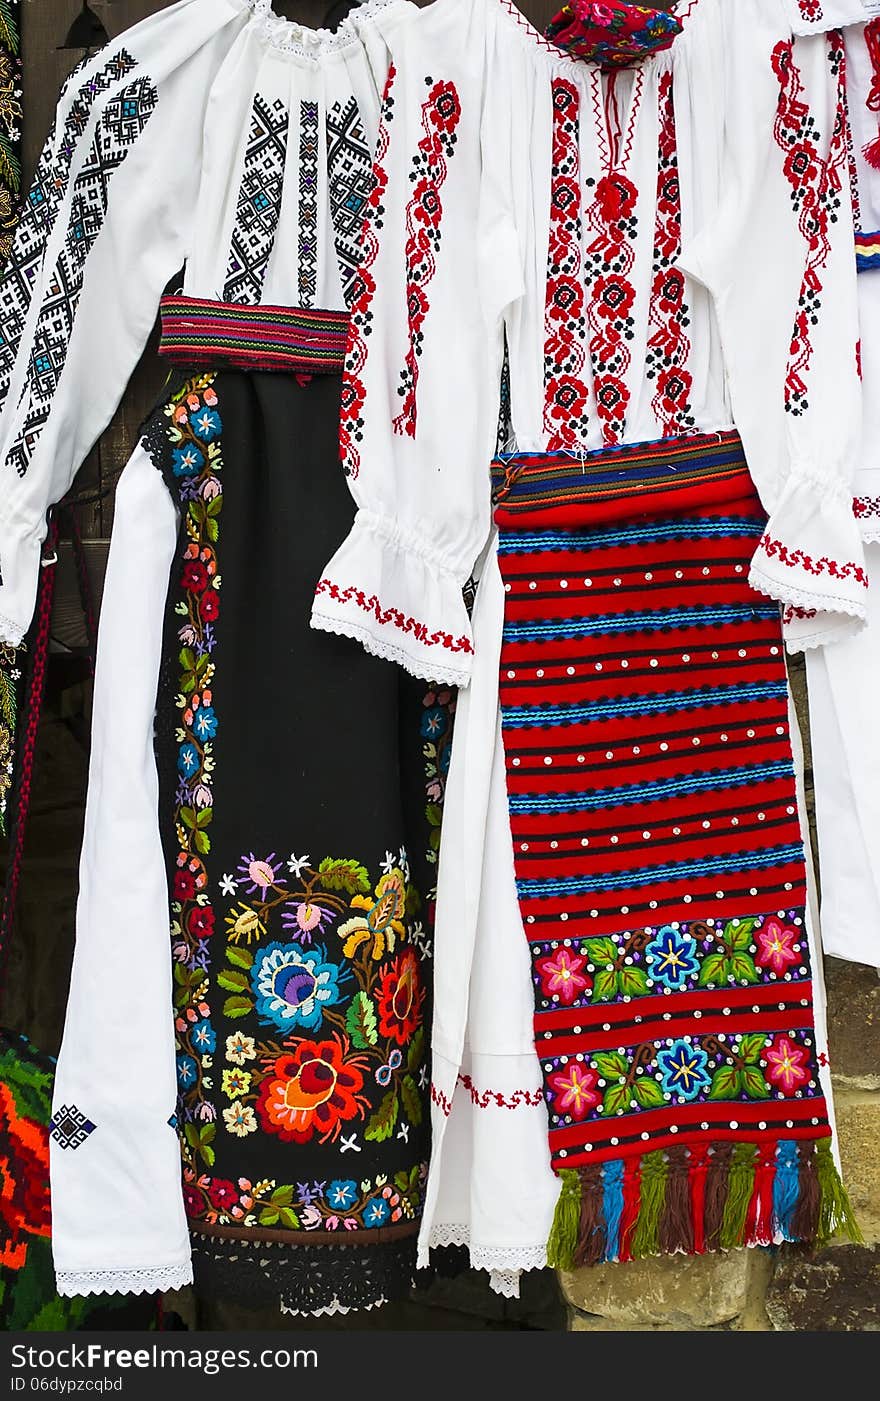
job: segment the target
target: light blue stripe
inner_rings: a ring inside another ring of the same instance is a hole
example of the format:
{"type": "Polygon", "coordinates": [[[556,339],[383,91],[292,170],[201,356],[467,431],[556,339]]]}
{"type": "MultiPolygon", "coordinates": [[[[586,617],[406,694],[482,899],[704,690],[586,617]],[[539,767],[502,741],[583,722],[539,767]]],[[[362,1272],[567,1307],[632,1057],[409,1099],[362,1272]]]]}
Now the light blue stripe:
{"type": "Polygon", "coordinates": [[[762,765],[743,766],[732,769],[691,774],[678,779],[565,794],[529,794],[509,793],[509,810],[515,814],[586,811],[636,803],[660,801],[675,795],[695,794],[706,791],[718,791],[774,779],[793,777],[793,764],[788,760],[762,765]]]}
{"type": "Polygon", "coordinates": [[[514,706],[503,708],[503,724],[506,729],[522,729],[585,724],[616,716],[643,716],[657,712],[667,712],[672,716],[676,712],[712,706],[787,699],[787,685],[783,682],[757,682],[750,685],[695,689],[691,691],[632,696],[580,705],[514,706]]]}
{"type": "Polygon", "coordinates": [[[774,1227],[787,1242],[795,1239],[792,1227],[794,1212],[800,1198],[799,1161],[798,1147],[796,1141],[782,1140],[778,1146],[777,1158],[773,1189],[773,1209],[774,1227]]]}
{"type": "Polygon", "coordinates": [[[757,620],[766,621],[778,620],[779,612],[777,605],[744,604],[724,607],[695,607],[680,609],[659,609],[641,613],[608,614],[522,622],[510,621],[505,623],[503,633],[505,642],[511,643],[597,636],[617,632],[629,633],[697,627],[722,626],[757,620]]]}
{"type": "Polygon", "coordinates": [[[620,1242],[620,1229],[624,1205],[623,1190],[624,1164],[622,1160],[610,1160],[603,1165],[603,1211],[606,1232],[605,1261],[615,1261],[619,1258],[620,1242]]]}
{"type": "Polygon", "coordinates": [[[744,852],[728,857],[710,857],[643,867],[637,869],[594,876],[574,877],[558,880],[549,878],[516,881],[520,899],[542,899],[589,894],[599,891],[626,890],[640,885],[668,880],[681,880],[741,871],[753,868],[762,869],[803,860],[803,846],[799,843],[771,848],[758,852],[744,852]]]}
{"type": "Polygon", "coordinates": [[[513,554],[543,551],[576,550],[584,547],[585,542],[601,542],[602,547],[631,544],[635,542],[726,537],[737,538],[758,538],[763,532],[763,524],[755,518],[728,518],[694,519],[658,521],[642,525],[580,529],[567,532],[551,531],[525,532],[501,531],[497,550],[502,554],[513,554]]]}

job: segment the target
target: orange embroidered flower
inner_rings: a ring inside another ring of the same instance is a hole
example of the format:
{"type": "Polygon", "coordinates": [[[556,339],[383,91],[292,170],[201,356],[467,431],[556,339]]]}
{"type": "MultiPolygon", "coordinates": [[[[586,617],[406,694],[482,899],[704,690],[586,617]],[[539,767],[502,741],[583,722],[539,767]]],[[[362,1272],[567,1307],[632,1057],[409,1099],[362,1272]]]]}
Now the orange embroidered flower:
{"type": "Polygon", "coordinates": [[[293,1054],[279,1056],[261,1086],[257,1103],[257,1112],[264,1129],[287,1142],[305,1143],[317,1136],[320,1142],[335,1141],[344,1122],[363,1117],[369,1102],[363,1094],[365,1059],[359,1055],[344,1059],[348,1043],[338,1036],[321,1042],[301,1041],[293,1054]]]}
{"type": "Polygon", "coordinates": [[[338,935],[345,940],[342,951],[347,958],[351,958],[362,944],[372,940],[371,951],[373,959],[377,961],[383,958],[386,952],[394,950],[396,939],[403,936],[405,931],[403,920],[406,904],[406,885],[402,870],[396,867],[381,877],[375,888],[375,896],[356,895],[351,902],[352,908],[366,910],[367,914],[356,916],[339,927],[338,935]]]}

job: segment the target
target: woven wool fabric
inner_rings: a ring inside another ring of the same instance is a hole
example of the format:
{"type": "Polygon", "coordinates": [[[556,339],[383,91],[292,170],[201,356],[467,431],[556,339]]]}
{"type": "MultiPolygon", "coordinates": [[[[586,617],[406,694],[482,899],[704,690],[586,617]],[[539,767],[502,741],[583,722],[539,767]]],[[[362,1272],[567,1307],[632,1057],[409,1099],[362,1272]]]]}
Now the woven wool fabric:
{"type": "Polygon", "coordinates": [[[553,17],[545,32],[547,39],[573,56],[611,69],[625,67],[644,59],[647,55],[670,47],[682,30],[681,20],[663,10],[610,0],[600,4],[589,0],[574,0],[553,17]]]}
{"type": "Polygon", "coordinates": [[[342,373],[349,323],[348,313],[301,308],[239,305],[181,296],[167,296],[161,301],[162,329],[159,354],[182,367],[206,361],[217,367],[314,373],[342,373]]]}
{"type": "Polygon", "coordinates": [[[507,594],[500,695],[517,886],[534,971],[536,1047],[543,1067],[553,1165],[564,1181],[549,1253],[561,1265],[778,1240],[814,1240],[850,1216],[830,1153],[829,1112],[820,1082],[806,913],[806,873],[789,728],[789,701],[778,608],[748,587],[748,565],[765,522],[734,434],[616,449],[574,463],[565,453],[496,462],[500,564],[507,594]]]}
{"type": "Polygon", "coordinates": [[[857,267],[859,272],[880,268],[880,231],[872,233],[856,233],[856,247],[857,267]]]}

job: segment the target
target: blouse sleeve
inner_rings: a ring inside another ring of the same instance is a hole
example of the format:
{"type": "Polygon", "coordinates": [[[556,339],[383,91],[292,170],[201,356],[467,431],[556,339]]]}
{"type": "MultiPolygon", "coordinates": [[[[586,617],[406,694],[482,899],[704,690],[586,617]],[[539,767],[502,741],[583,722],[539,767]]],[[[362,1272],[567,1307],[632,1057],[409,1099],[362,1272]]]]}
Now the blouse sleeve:
{"type": "Polygon", "coordinates": [[[164,286],[184,261],[195,210],[206,97],[232,32],[248,12],[235,0],[188,0],[130,30],[75,71],[64,90],[19,223],[11,255],[0,282],[0,640],[18,646],[32,619],[47,509],[64,495],[87,453],[112,417],[150,333],[164,286]],[[182,133],[186,140],[185,158],[179,153],[182,133]]]}
{"type": "Polygon", "coordinates": [[[712,289],[717,310],[734,414],[755,483],[769,518],[750,570],[753,587],[784,604],[788,644],[793,651],[830,641],[865,618],[867,584],[862,545],[851,503],[861,430],[861,392],[858,353],[859,333],[845,55],[839,33],[792,40],[786,5],[753,0],[732,7],[721,0],[717,78],[723,92],[724,128],[720,144],[718,213],[685,253],[684,266],[712,289]]]}
{"type": "MultiPolygon", "coordinates": [[[[418,14],[397,45],[385,95],[357,299],[353,311],[343,390],[341,449],[357,511],[352,531],[328,565],[317,587],[311,626],[358,639],[369,652],[398,662],[415,675],[452,684],[468,684],[473,656],[472,634],[462,592],[490,531],[490,465],[497,430],[504,306],[520,294],[520,256],[510,218],[485,170],[484,151],[497,93],[487,69],[497,60],[492,20],[506,17],[488,0],[453,0],[418,14]]],[[[491,154],[503,163],[503,150],[491,154]]]]}

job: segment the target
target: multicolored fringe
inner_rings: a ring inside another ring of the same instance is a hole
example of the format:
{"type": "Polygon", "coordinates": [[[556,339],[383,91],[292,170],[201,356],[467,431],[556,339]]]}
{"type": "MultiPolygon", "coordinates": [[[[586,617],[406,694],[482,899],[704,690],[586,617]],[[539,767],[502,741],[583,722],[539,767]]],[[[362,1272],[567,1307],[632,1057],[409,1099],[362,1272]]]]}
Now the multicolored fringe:
{"type": "Polygon", "coordinates": [[[315,374],[341,374],[344,365],[349,319],[347,312],[233,304],[169,295],[161,301],[162,331],[159,354],[185,368],[208,366],[212,369],[233,368],[256,371],[284,371],[311,376],[315,374]]]}
{"type": "Polygon", "coordinates": [[[873,233],[855,233],[857,269],[860,272],[880,268],[880,232],[873,233]]]}
{"type": "Polygon", "coordinates": [[[558,1266],[787,1240],[820,1242],[838,1229],[859,1236],[831,1154],[831,1130],[822,1081],[828,1057],[816,1037],[807,918],[806,872],[789,727],[789,696],[778,608],[750,589],[747,569],[765,523],[735,434],[627,446],[575,459],[564,453],[502,457],[493,465],[506,615],[501,660],[501,702],[517,889],[533,967],[536,1048],[542,1064],[552,1162],[563,1184],[547,1256],[558,1266]]]}

